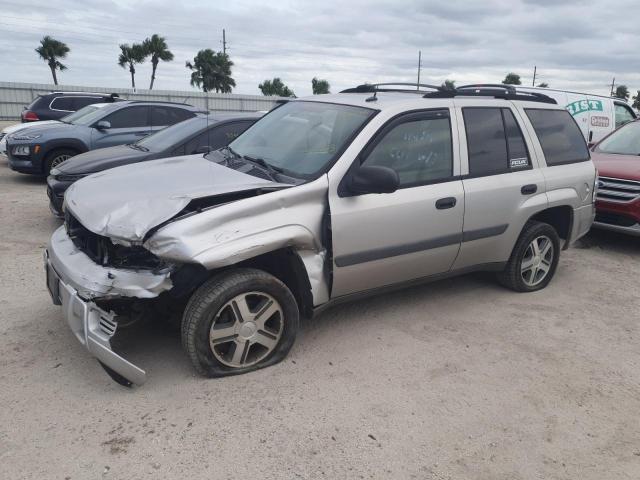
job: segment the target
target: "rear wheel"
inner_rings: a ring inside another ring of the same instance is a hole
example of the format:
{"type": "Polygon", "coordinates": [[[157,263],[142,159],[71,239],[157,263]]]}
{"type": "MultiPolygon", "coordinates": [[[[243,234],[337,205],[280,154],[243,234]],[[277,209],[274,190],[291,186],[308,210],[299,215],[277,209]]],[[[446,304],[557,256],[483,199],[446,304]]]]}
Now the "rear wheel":
{"type": "Polygon", "coordinates": [[[510,259],[504,271],[498,275],[499,281],[507,287],[520,292],[529,292],[542,289],[548,285],[555,273],[559,259],[560,249],[560,240],[556,231],[551,225],[542,222],[530,221],[525,226],[515,246],[510,259]]]}
{"type": "Polygon", "coordinates": [[[294,342],[299,322],[299,313],[295,299],[289,289],[279,280],[266,272],[250,269],[239,269],[214,277],[201,286],[193,295],[186,307],[182,322],[182,337],[183,345],[197,371],[205,376],[216,377],[243,373],[274,364],[284,359],[294,342]]]}
{"type": "Polygon", "coordinates": [[[56,149],[48,153],[45,159],[45,174],[49,176],[51,169],[56,167],[68,159],[76,155],[77,153],[76,151],[71,149],[62,148],[60,149],[56,149]]]}

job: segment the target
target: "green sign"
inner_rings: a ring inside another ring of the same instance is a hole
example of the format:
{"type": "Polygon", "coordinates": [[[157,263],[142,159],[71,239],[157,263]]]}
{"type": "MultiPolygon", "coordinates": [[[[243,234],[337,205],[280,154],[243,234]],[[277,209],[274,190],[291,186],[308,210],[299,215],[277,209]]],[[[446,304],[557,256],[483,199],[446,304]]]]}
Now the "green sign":
{"type": "Polygon", "coordinates": [[[565,108],[574,116],[587,111],[603,111],[603,106],[601,101],[597,100],[580,100],[568,104],[565,108]]]}

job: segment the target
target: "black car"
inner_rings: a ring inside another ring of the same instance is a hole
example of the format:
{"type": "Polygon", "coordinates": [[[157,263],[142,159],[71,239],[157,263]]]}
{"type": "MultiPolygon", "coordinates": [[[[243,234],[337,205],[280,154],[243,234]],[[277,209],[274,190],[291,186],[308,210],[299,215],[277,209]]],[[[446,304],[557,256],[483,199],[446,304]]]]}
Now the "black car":
{"type": "Polygon", "coordinates": [[[88,105],[99,103],[105,103],[119,101],[118,95],[114,93],[109,94],[105,93],[79,92],[50,92],[52,93],[37,96],[21,113],[21,119],[22,123],[45,120],[57,120],[88,105]]]}
{"type": "Polygon", "coordinates": [[[262,113],[244,113],[240,114],[199,114],[195,117],[161,130],[134,143],[93,150],[70,158],[52,169],[47,181],[47,192],[52,213],[57,216],[62,216],[62,207],[65,191],[77,180],[93,173],[116,167],[144,161],[194,154],[204,154],[211,150],[216,150],[227,145],[262,116],[262,113]]]}

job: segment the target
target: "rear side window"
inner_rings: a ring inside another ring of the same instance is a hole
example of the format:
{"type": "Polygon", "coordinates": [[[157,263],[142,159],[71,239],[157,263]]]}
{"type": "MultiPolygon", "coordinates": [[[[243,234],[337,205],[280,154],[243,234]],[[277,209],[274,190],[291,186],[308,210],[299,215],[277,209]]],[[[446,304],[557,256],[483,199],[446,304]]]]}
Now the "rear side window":
{"type": "Polygon", "coordinates": [[[112,128],[132,128],[145,127],[149,126],[148,117],[148,107],[144,106],[134,106],[121,109],[113,113],[103,120],[110,122],[112,128]]]}
{"type": "Polygon", "coordinates": [[[74,107],[74,97],[56,97],[51,103],[51,109],[56,110],[68,111],[70,112],[77,110],[74,107]]]}
{"type": "Polygon", "coordinates": [[[178,108],[163,106],[152,106],[152,126],[169,126],[195,116],[191,112],[178,108]]]}
{"type": "Polygon", "coordinates": [[[511,171],[530,168],[530,162],[528,153],[522,133],[511,110],[507,108],[483,108],[469,107],[463,109],[463,114],[467,139],[469,163],[469,175],[473,177],[484,176],[506,173],[511,171]]]}
{"type": "Polygon", "coordinates": [[[78,110],[94,103],[97,103],[103,101],[101,98],[97,97],[74,97],[74,103],[73,101],[74,110],[78,110]]]}
{"type": "Polygon", "coordinates": [[[589,152],[584,138],[580,129],[567,110],[525,109],[527,115],[533,126],[542,147],[547,165],[552,166],[579,162],[589,160],[589,152]]]}

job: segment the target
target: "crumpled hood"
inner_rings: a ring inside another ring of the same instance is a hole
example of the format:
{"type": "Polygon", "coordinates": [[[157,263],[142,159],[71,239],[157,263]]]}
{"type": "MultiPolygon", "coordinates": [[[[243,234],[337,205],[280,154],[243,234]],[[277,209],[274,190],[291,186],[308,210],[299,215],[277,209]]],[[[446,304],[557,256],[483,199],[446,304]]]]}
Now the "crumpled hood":
{"type": "Polygon", "coordinates": [[[263,188],[291,187],[291,185],[269,181],[228,168],[205,159],[202,154],[162,159],[123,166],[90,175],[74,183],[65,193],[66,208],[77,218],[84,227],[97,234],[131,242],[140,242],[150,229],[170,219],[182,210],[194,199],[263,188]]]}
{"type": "Polygon", "coordinates": [[[60,164],[57,168],[60,172],[69,175],[87,174],[89,173],[100,172],[107,169],[130,164],[146,159],[153,153],[135,149],[125,145],[116,146],[92,150],[73,157],[60,164]]]}

